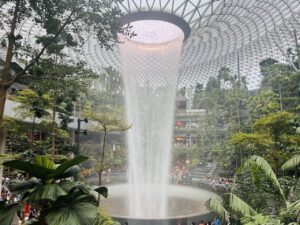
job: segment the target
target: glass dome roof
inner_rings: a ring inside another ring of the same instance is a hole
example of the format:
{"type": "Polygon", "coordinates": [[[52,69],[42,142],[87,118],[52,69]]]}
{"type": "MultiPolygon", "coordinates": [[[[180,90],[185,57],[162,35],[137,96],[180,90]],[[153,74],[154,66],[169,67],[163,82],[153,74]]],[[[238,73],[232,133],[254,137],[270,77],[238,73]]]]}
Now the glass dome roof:
{"type": "MultiPolygon", "coordinates": [[[[264,59],[271,57],[281,62],[291,63],[286,55],[287,48],[295,48],[295,35],[294,30],[300,30],[300,0],[126,0],[119,4],[125,13],[131,13],[139,11],[157,11],[175,14],[188,22],[192,30],[190,37],[185,41],[182,54],[180,72],[181,76],[179,85],[181,86],[198,83],[205,84],[209,76],[216,75],[219,68],[223,66],[228,66],[235,74],[239,68],[241,76],[246,76],[249,88],[256,88],[260,81],[259,68],[259,62],[264,59]]],[[[102,64],[114,66],[115,62],[118,61],[118,52],[105,52],[101,51],[102,64]]],[[[97,54],[94,46],[88,50],[95,52],[92,54],[97,54]]]]}

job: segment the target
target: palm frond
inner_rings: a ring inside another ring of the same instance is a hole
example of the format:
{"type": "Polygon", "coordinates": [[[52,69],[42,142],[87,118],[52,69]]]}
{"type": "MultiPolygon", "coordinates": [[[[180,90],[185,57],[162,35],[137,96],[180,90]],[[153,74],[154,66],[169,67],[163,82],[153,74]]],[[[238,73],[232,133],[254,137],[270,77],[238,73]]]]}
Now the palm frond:
{"type": "Polygon", "coordinates": [[[269,216],[261,214],[258,214],[254,216],[246,216],[241,219],[242,224],[247,225],[261,224],[266,225],[282,225],[282,223],[278,220],[269,216]]]}
{"type": "Polygon", "coordinates": [[[300,155],[297,155],[293,157],[286,162],[282,165],[281,169],[285,171],[288,170],[293,169],[300,165],[300,155]]]}
{"type": "Polygon", "coordinates": [[[237,196],[235,194],[231,193],[230,192],[229,205],[230,207],[233,211],[238,212],[245,216],[246,215],[256,215],[257,213],[253,208],[237,196]]]}
{"type": "Polygon", "coordinates": [[[33,177],[33,178],[30,179],[26,181],[20,180],[14,180],[9,183],[8,186],[9,191],[13,193],[14,194],[20,194],[25,192],[32,188],[34,188],[39,182],[39,180],[38,179],[33,177]]]}
{"type": "Polygon", "coordinates": [[[262,157],[261,156],[253,155],[245,162],[244,166],[246,166],[253,163],[255,164],[264,171],[265,175],[271,179],[276,187],[277,187],[285,202],[286,205],[286,201],[284,193],[278,180],[277,177],[274,172],[272,168],[268,162],[262,157]]]}
{"type": "Polygon", "coordinates": [[[106,198],[108,197],[108,189],[106,187],[102,186],[100,187],[99,187],[93,190],[95,191],[101,195],[106,198]]]}
{"type": "Polygon", "coordinates": [[[57,209],[52,210],[51,212],[47,214],[46,218],[45,218],[48,225],[89,225],[93,224],[96,220],[97,216],[97,209],[95,205],[87,202],[81,202],[77,201],[79,202],[73,202],[66,205],[57,209]]]}
{"type": "Polygon", "coordinates": [[[55,169],[52,174],[47,174],[46,178],[48,179],[52,179],[54,178],[56,179],[61,176],[69,169],[72,167],[77,165],[87,160],[88,158],[88,157],[80,155],[78,157],[77,155],[74,159],[68,160],[64,162],[55,169]]]}
{"type": "Polygon", "coordinates": [[[212,212],[213,212],[223,221],[227,221],[229,217],[229,213],[228,212],[223,205],[221,199],[217,197],[211,197],[205,204],[206,208],[212,212]]]}
{"type": "Polygon", "coordinates": [[[37,188],[30,194],[29,198],[29,202],[38,202],[43,200],[47,200],[56,201],[58,197],[63,196],[68,194],[66,191],[61,188],[59,184],[45,184],[47,185],[43,185],[37,188]]]}
{"type": "Polygon", "coordinates": [[[300,210],[300,200],[297,201],[291,204],[289,204],[287,208],[290,209],[295,209],[300,210]]]}
{"type": "Polygon", "coordinates": [[[51,170],[55,169],[55,165],[54,161],[53,161],[46,156],[36,156],[35,159],[35,164],[43,167],[49,169],[53,169],[51,170]]]}

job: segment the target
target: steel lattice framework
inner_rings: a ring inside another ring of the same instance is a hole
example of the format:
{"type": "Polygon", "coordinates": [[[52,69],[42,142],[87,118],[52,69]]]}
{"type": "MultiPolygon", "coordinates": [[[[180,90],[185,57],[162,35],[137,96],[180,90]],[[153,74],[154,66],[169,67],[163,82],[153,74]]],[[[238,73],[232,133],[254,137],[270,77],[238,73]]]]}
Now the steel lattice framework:
{"type": "MultiPolygon", "coordinates": [[[[246,76],[249,88],[254,88],[258,86],[260,80],[259,67],[259,62],[264,59],[271,57],[281,62],[292,63],[286,54],[287,49],[291,48],[295,49],[297,36],[300,37],[300,0],[125,0],[120,3],[120,7],[125,14],[142,11],[159,11],[174,14],[185,20],[190,26],[192,31],[190,37],[184,42],[181,60],[180,73],[180,81],[179,86],[201,83],[205,84],[209,77],[216,75],[220,67],[225,66],[229,67],[234,74],[239,72],[242,76],[246,76]]],[[[104,67],[112,66],[120,69],[119,51],[117,46],[113,51],[108,51],[101,49],[96,39],[88,38],[88,41],[83,48],[83,54],[71,52],[75,57],[86,60],[89,66],[94,70],[99,71],[104,67]]],[[[37,33],[40,28],[34,27],[28,23],[24,23],[22,30],[27,33],[29,40],[37,33]]]]}
{"type": "MultiPolygon", "coordinates": [[[[239,73],[247,78],[249,88],[256,88],[260,81],[259,68],[259,62],[264,59],[271,57],[279,61],[287,63],[291,63],[286,54],[288,48],[296,48],[295,34],[300,34],[300,0],[125,0],[120,5],[126,14],[138,11],[159,11],[174,14],[182,18],[189,23],[192,30],[191,36],[184,44],[182,56],[180,74],[181,74],[180,85],[187,85],[199,82],[205,84],[209,76],[213,76],[217,74],[218,69],[223,66],[229,66],[233,73],[239,73]]],[[[101,65],[119,65],[118,54],[118,50],[110,53],[101,51],[94,45],[90,42],[88,50],[91,56],[97,56],[91,59],[96,63],[101,60],[101,65]]]]}

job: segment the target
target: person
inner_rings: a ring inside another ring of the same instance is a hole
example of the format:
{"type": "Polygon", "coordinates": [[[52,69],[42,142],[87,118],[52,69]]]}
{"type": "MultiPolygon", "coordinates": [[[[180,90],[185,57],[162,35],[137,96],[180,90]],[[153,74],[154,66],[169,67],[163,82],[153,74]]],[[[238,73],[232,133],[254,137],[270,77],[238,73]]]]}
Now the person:
{"type": "Polygon", "coordinates": [[[202,220],[199,225],[205,225],[205,224],[202,220]]]}
{"type": "Polygon", "coordinates": [[[215,218],[213,222],[213,225],[221,225],[221,220],[219,218],[215,218]]]}

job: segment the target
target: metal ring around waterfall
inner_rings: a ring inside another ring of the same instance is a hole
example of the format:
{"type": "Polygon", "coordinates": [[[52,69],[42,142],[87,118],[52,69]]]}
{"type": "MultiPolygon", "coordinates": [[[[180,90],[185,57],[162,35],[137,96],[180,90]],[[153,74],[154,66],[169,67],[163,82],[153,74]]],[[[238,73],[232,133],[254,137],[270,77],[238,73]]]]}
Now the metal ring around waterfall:
{"type": "Polygon", "coordinates": [[[139,12],[134,12],[129,14],[123,15],[121,18],[121,24],[122,26],[128,24],[132,22],[144,20],[157,20],[171,23],[175,25],[181,29],[183,31],[184,35],[184,40],[187,40],[191,33],[191,29],[188,23],[180,17],[173,14],[157,11],[137,11],[139,12]]]}

